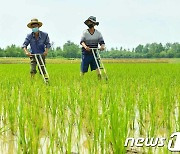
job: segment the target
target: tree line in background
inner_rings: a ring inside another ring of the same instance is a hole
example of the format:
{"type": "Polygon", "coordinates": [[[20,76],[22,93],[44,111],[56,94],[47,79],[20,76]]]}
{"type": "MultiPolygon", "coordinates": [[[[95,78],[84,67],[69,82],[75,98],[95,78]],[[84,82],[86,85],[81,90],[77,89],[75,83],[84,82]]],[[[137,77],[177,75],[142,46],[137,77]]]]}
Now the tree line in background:
{"type": "MultiPolygon", "coordinates": [[[[103,51],[101,54],[102,58],[180,58],[180,44],[178,43],[167,43],[164,45],[163,45],[160,43],[150,43],[152,44],[140,45],[139,45],[131,50],[127,49],[123,49],[123,47],[119,48],[112,48],[109,50],[103,51]]],[[[70,41],[67,41],[63,46],[63,48],[59,47],[54,48],[52,45],[52,47],[49,51],[48,56],[50,58],[54,58],[58,57],[65,58],[81,58],[81,47],[78,45],[70,41]]],[[[12,46],[8,46],[4,49],[0,48],[0,57],[26,57],[26,55],[24,53],[22,48],[15,45],[10,45],[12,46]]]]}

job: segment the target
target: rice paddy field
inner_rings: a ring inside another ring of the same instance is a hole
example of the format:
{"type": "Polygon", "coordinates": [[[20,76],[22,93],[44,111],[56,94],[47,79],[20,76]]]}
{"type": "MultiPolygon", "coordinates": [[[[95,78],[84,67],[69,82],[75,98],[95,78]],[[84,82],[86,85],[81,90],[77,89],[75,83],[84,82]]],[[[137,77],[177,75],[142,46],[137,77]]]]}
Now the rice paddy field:
{"type": "Polygon", "coordinates": [[[109,79],[108,81],[98,79],[95,72],[90,72],[82,78],[80,75],[80,60],[47,60],[47,68],[50,78],[50,85],[44,84],[41,75],[37,74],[32,81],[29,73],[30,69],[29,60],[15,59],[2,59],[1,63],[14,63],[12,64],[0,64],[0,153],[6,154],[17,153],[28,153],[32,154],[43,153],[56,153],[101,154],[146,153],[159,153],[165,154],[171,153],[167,147],[167,142],[173,132],[180,132],[180,64],[178,59],[173,61],[169,60],[154,60],[148,61],[136,60],[130,61],[120,60],[112,61],[105,60],[105,65],[109,79]],[[152,138],[163,137],[167,138],[163,147],[136,147],[124,146],[125,140],[129,137],[139,138],[137,137],[152,138]],[[18,63],[14,64],[15,60],[18,63]]]}

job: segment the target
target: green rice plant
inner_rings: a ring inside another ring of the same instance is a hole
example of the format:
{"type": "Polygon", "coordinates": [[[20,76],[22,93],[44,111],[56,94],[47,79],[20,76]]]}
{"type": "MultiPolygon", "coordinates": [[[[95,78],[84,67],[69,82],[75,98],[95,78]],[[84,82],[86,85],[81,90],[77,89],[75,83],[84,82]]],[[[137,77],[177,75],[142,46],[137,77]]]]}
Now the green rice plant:
{"type": "MultiPolygon", "coordinates": [[[[122,153],[133,152],[131,147],[124,147],[124,143],[127,137],[150,137],[169,137],[174,131],[180,131],[180,77],[179,64],[169,63],[121,63],[117,62],[109,63],[105,63],[109,79],[108,82],[98,80],[95,72],[90,72],[83,77],[80,77],[80,67],[79,62],[69,63],[67,61],[62,63],[56,60],[56,64],[47,64],[47,68],[50,76],[50,85],[45,85],[42,79],[41,75],[37,74],[33,80],[30,78],[29,69],[29,64],[0,64],[0,122],[1,138],[6,137],[12,133],[14,137],[14,144],[13,153],[69,153],[73,152],[78,153],[122,153]]],[[[138,148],[134,146],[135,152],[155,153],[169,153],[167,146],[160,148],[150,148],[146,147],[138,148]]],[[[7,142],[7,146],[11,143],[7,142]]]]}

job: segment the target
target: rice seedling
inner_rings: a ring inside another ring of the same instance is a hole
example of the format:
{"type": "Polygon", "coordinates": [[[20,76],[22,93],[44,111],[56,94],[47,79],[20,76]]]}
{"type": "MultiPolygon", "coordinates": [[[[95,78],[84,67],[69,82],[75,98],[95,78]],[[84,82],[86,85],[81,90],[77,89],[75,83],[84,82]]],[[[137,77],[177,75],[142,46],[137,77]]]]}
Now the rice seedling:
{"type": "MultiPolygon", "coordinates": [[[[50,77],[50,85],[45,85],[39,73],[32,81],[29,74],[29,64],[0,64],[0,133],[1,138],[8,137],[10,133],[13,137],[13,147],[11,146],[13,153],[69,153],[73,152],[78,153],[125,153],[133,151],[155,153],[153,152],[168,153],[167,146],[152,148],[145,147],[141,148],[135,147],[132,150],[131,147],[125,147],[124,143],[127,137],[169,137],[174,131],[180,131],[180,67],[179,63],[106,63],[109,78],[108,82],[98,80],[95,73],[88,73],[81,79],[79,72],[80,67],[78,63],[66,63],[48,64],[47,67],[50,77]]],[[[10,146],[10,139],[5,142],[6,147],[10,146]]],[[[3,146],[0,146],[0,151],[4,152],[3,148],[3,146]]]]}

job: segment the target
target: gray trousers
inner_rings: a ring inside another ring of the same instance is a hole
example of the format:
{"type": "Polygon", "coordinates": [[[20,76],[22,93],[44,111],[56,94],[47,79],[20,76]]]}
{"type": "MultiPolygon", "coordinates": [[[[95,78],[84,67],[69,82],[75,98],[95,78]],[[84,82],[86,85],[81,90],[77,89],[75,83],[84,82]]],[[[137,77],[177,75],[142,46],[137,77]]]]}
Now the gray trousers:
{"type": "MultiPolygon", "coordinates": [[[[32,74],[36,74],[37,73],[36,68],[37,63],[34,55],[32,55],[31,57],[30,55],[30,60],[31,68],[30,73],[32,74]]],[[[40,64],[41,65],[42,65],[42,63],[39,56],[37,56],[38,60],[40,64]]],[[[45,56],[43,55],[41,55],[44,63],[45,65],[45,56]]],[[[41,66],[41,67],[43,74],[45,74],[45,71],[43,66],[41,66]]],[[[39,71],[41,75],[40,69],[39,71]]],[[[38,68],[39,69],[39,66],[38,68]]]]}

